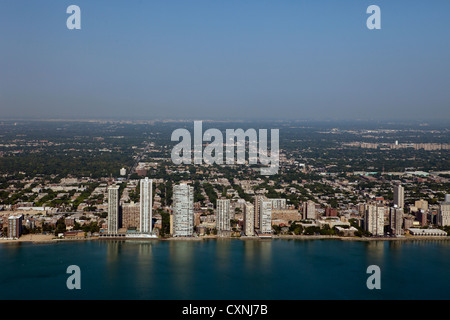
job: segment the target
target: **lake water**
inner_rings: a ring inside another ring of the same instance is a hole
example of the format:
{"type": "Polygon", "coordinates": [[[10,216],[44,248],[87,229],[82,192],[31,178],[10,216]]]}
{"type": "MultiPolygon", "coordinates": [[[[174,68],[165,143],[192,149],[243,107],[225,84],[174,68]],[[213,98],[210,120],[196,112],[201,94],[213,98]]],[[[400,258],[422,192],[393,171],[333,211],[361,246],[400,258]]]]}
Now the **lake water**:
{"type": "Polygon", "coordinates": [[[0,299],[214,299],[251,300],[275,299],[450,299],[450,241],[372,241],[308,240],[239,240],[226,239],[222,240],[187,241],[114,241],[100,240],[72,242],[59,242],[46,244],[18,243],[0,244],[0,299]],[[66,281],[69,276],[66,272],[68,265],[78,265],[81,270],[81,290],[67,290],[66,281]],[[366,272],[369,265],[378,265],[381,269],[381,290],[369,290],[365,284],[369,276],[366,272]]]}

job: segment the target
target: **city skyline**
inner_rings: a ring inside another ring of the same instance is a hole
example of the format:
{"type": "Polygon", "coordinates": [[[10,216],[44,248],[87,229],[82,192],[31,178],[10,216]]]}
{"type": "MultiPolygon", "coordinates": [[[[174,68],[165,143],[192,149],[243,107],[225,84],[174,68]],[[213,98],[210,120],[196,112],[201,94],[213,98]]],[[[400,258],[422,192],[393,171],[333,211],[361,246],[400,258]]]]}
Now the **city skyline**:
{"type": "MultiPolygon", "coordinates": [[[[118,313],[120,300],[143,300],[145,310],[171,318],[191,316],[216,317],[289,318],[303,309],[337,300],[340,313],[354,311],[354,303],[344,304],[344,300],[402,301],[407,300],[437,301],[449,298],[450,234],[450,52],[448,17],[450,1],[330,0],[171,0],[103,1],[77,0],[0,0],[0,251],[0,298],[10,310],[18,300],[84,301],[114,301],[115,308],[102,308],[102,314],[118,313]]],[[[400,314],[416,313],[416,308],[395,303],[400,314]]]]}

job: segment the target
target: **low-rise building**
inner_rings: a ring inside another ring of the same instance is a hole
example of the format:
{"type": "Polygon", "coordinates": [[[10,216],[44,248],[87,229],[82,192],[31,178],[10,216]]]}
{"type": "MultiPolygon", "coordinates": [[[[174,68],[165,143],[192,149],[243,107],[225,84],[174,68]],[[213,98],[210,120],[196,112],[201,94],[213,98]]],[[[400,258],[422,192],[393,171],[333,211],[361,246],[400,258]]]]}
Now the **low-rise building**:
{"type": "Polygon", "coordinates": [[[416,236],[447,236],[447,232],[444,231],[439,229],[423,229],[415,228],[412,228],[408,229],[411,235],[416,236]]]}

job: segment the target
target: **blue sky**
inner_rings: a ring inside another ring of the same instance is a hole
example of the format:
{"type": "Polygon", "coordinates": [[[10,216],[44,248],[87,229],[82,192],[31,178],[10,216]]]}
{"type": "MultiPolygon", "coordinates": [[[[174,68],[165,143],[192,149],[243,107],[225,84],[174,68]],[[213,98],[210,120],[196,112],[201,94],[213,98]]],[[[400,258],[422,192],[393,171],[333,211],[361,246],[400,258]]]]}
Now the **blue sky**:
{"type": "Polygon", "coordinates": [[[321,0],[316,1],[290,0],[252,0],[80,1],[45,0],[39,1],[1,0],[0,8],[0,118],[77,118],[149,119],[160,118],[205,119],[424,119],[450,119],[450,63],[449,24],[450,1],[321,0]],[[67,30],[66,25],[66,8],[73,3],[81,8],[81,30],[67,30]],[[368,30],[366,8],[373,3],[381,8],[381,30],[368,30]]]}

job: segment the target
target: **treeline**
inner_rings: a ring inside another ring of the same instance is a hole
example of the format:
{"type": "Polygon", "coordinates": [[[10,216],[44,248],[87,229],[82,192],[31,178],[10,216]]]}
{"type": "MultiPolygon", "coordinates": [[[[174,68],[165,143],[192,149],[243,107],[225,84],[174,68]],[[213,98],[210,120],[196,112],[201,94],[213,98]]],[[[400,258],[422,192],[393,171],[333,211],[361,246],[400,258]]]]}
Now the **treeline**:
{"type": "Polygon", "coordinates": [[[81,155],[78,153],[74,153],[58,154],[32,153],[7,156],[0,158],[0,163],[1,173],[16,174],[19,172],[25,172],[26,175],[33,177],[37,175],[58,175],[64,177],[70,175],[77,177],[86,177],[99,178],[109,176],[118,176],[120,168],[126,165],[131,165],[132,161],[132,155],[115,152],[103,152],[81,155]]]}

